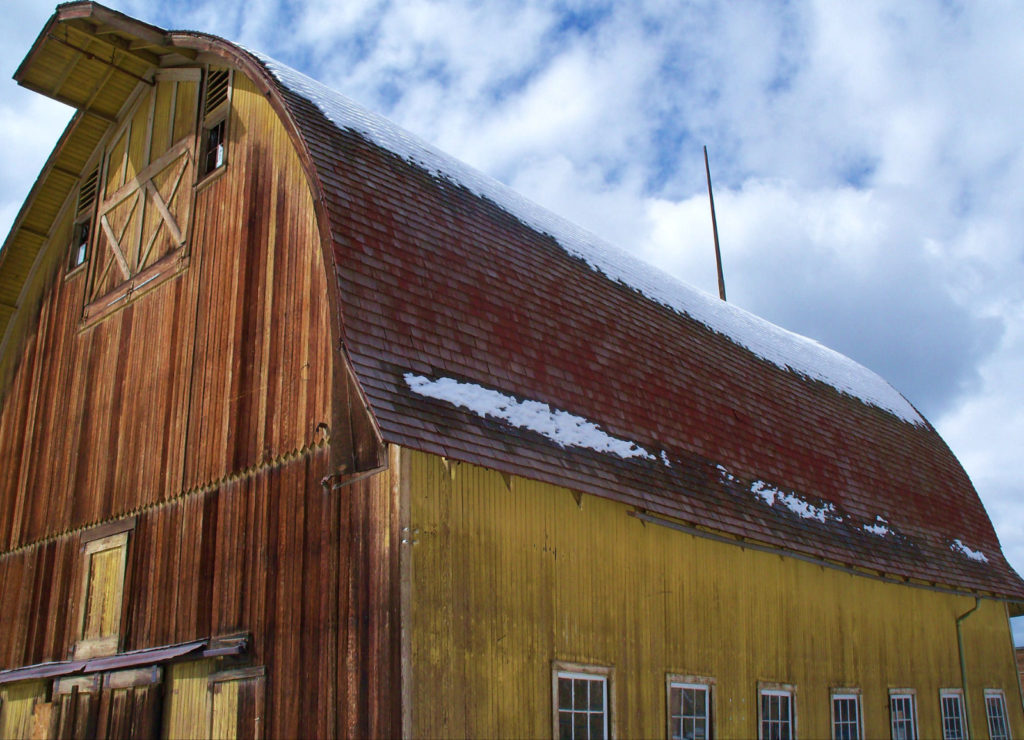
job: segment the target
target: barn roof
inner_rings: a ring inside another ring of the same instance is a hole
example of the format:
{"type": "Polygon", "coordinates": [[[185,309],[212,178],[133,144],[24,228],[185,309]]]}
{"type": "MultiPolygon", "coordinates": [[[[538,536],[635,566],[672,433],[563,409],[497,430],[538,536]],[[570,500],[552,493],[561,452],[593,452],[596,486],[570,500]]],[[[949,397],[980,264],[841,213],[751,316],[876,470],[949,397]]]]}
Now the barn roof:
{"type": "MultiPolygon", "coordinates": [[[[691,531],[767,546],[820,562],[914,582],[1024,601],[1024,583],[1005,560],[991,522],[963,468],[931,425],[884,380],[846,357],[678,282],[553,215],[337,93],[278,63],[202,33],[162,31],[139,23],[158,50],[201,48],[229,59],[266,85],[309,169],[334,280],[344,353],[383,440],[627,503],[642,517],[662,518],[691,531]]],[[[61,12],[105,9],[90,2],[58,8],[61,12]]],[[[130,18],[119,33],[131,36],[130,18]]]]}

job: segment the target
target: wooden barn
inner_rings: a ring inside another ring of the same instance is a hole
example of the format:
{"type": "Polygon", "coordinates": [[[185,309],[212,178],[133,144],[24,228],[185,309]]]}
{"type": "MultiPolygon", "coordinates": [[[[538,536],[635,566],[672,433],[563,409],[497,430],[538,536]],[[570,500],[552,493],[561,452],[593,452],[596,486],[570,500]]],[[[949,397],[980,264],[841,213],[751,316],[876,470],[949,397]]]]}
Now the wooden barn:
{"type": "Polygon", "coordinates": [[[933,427],[887,382],[847,358],[683,285],[621,253],[294,70],[212,35],[162,30],[88,1],[59,5],[14,75],[18,83],[76,109],[0,251],[0,737],[354,737],[985,738],[1024,737],[1024,718],[1008,618],[1022,611],[1024,583],[1008,564],[972,483],[933,427]]]}

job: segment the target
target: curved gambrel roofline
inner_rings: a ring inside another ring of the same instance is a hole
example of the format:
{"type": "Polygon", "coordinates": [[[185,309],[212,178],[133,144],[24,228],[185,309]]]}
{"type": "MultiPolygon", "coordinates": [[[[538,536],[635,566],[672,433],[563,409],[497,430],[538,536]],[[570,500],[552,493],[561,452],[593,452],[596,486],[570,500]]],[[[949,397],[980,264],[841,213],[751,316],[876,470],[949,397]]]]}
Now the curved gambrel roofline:
{"type": "MultiPolygon", "coordinates": [[[[161,32],[89,2],[60,7],[54,22],[74,23],[86,16],[153,55],[118,76],[141,75],[168,54],[232,65],[253,79],[281,117],[307,172],[321,237],[337,351],[335,423],[343,430],[350,409],[363,409],[380,440],[621,501],[638,517],[899,581],[1024,601],[1024,584],[1006,561],[984,509],[964,471],[934,429],[901,396],[873,373],[832,351],[701,295],[630,259],[325,87],[285,67],[216,37],[190,32],[161,32]]],[[[371,468],[376,453],[364,434],[365,452],[337,462],[340,469],[371,468]]],[[[113,101],[79,100],[83,118],[109,112],[113,101]]],[[[51,42],[44,31],[26,62],[51,42]]]]}

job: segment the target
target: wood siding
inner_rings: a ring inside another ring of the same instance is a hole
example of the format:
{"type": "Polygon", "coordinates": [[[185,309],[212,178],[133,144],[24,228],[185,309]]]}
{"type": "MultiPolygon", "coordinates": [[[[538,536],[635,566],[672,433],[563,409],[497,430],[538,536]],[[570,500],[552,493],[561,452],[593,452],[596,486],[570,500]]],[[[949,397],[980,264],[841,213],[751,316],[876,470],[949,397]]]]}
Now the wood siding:
{"type": "MultiPolygon", "coordinates": [[[[184,642],[197,637],[245,631],[253,636],[245,662],[267,667],[266,732],[269,737],[390,736],[396,731],[398,661],[397,626],[397,492],[387,471],[333,491],[320,486],[329,466],[329,448],[324,445],[217,487],[189,495],[142,512],[129,536],[123,634],[123,650],[184,642]]],[[[6,667],[66,658],[66,646],[75,640],[73,618],[79,602],[80,537],[72,534],[0,558],[0,580],[5,586],[4,601],[18,611],[4,618],[0,662],[6,667]]],[[[170,703],[166,720],[178,736],[182,719],[196,716],[187,708],[170,703]]],[[[190,671],[201,677],[205,692],[209,665],[190,671]]],[[[207,736],[209,723],[194,728],[196,736],[207,736]]],[[[191,675],[188,669],[173,668],[171,677],[191,675]]]]}
{"type": "MultiPolygon", "coordinates": [[[[758,681],[795,685],[799,737],[830,737],[830,688],[861,688],[866,737],[889,737],[888,688],[916,688],[921,737],[940,737],[939,689],[961,686],[955,619],[974,606],[974,599],[872,579],[782,556],[701,538],[629,516],[629,506],[585,495],[578,500],[568,490],[411,451],[404,454],[403,483],[409,498],[412,544],[404,546],[409,559],[411,616],[405,691],[411,696],[411,731],[417,737],[545,737],[552,733],[552,661],[611,667],[612,721],[617,737],[665,737],[667,674],[713,677],[717,737],[756,737],[758,681]]],[[[983,689],[1004,688],[1014,737],[1024,734],[1024,716],[1016,696],[1016,674],[1004,604],[983,599],[979,611],[963,620],[972,737],[986,737],[983,689]]]]}
{"type": "MultiPolygon", "coordinates": [[[[332,436],[333,415],[352,411],[334,397],[334,377],[346,377],[335,365],[326,270],[306,172],[278,115],[252,82],[236,70],[228,126],[227,166],[197,187],[188,215],[187,241],[174,277],[136,294],[101,318],[82,318],[95,265],[65,275],[74,206],[66,207],[46,256],[51,273],[34,328],[29,332],[0,407],[0,669],[66,659],[80,634],[82,608],[108,625],[105,605],[82,605],[83,543],[94,525],[134,517],[129,534],[118,644],[120,652],[239,632],[252,635],[243,664],[266,668],[266,691],[227,689],[239,712],[259,702],[266,736],[390,736],[398,725],[397,479],[385,471],[334,489],[337,459],[351,458],[351,432],[332,436]]],[[[58,734],[87,733],[135,722],[133,713],[101,715],[89,693],[76,694],[53,709],[58,734]]],[[[149,104],[157,120],[170,120],[170,101],[159,89],[149,104]]],[[[152,128],[152,142],[179,139],[179,115],[175,124],[152,128]]],[[[28,699],[0,718],[24,727],[28,699]]],[[[125,233],[144,233],[158,225],[147,216],[128,223],[125,233]]],[[[147,119],[145,101],[133,110],[133,125],[147,119]]],[[[134,706],[119,693],[109,706],[134,706]]],[[[205,718],[196,736],[206,736],[212,727],[205,718]]],[[[217,728],[229,724],[220,710],[217,728]]]]}
{"type": "MultiPolygon", "coordinates": [[[[0,546],[6,551],[166,500],[313,443],[319,424],[331,424],[332,361],[326,277],[308,184],[298,158],[277,115],[245,76],[235,75],[227,169],[196,192],[187,268],[97,323],[82,328],[85,293],[96,266],[65,277],[64,264],[72,226],[69,208],[52,244],[54,274],[0,412],[0,546]]],[[[153,126],[153,151],[159,151],[171,124],[153,126]]],[[[195,100],[181,94],[181,105],[194,108],[195,100]]],[[[132,122],[150,109],[142,101],[132,122]]],[[[157,94],[155,110],[170,104],[157,94]]]]}

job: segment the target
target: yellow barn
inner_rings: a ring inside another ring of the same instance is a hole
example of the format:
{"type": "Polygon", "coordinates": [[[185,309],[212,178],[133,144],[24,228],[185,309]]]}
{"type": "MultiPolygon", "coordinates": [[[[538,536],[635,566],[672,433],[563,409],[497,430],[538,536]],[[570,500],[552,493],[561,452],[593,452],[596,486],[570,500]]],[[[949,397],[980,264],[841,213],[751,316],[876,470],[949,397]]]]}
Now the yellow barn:
{"type": "Polygon", "coordinates": [[[0,737],[285,737],[832,738],[1024,738],[1024,717],[1008,617],[1022,612],[1024,591],[965,472],[931,425],[883,379],[837,353],[663,276],[298,72],[218,37],[159,29],[89,1],[59,5],[15,75],[18,83],[76,109],[0,251],[0,737]]]}

